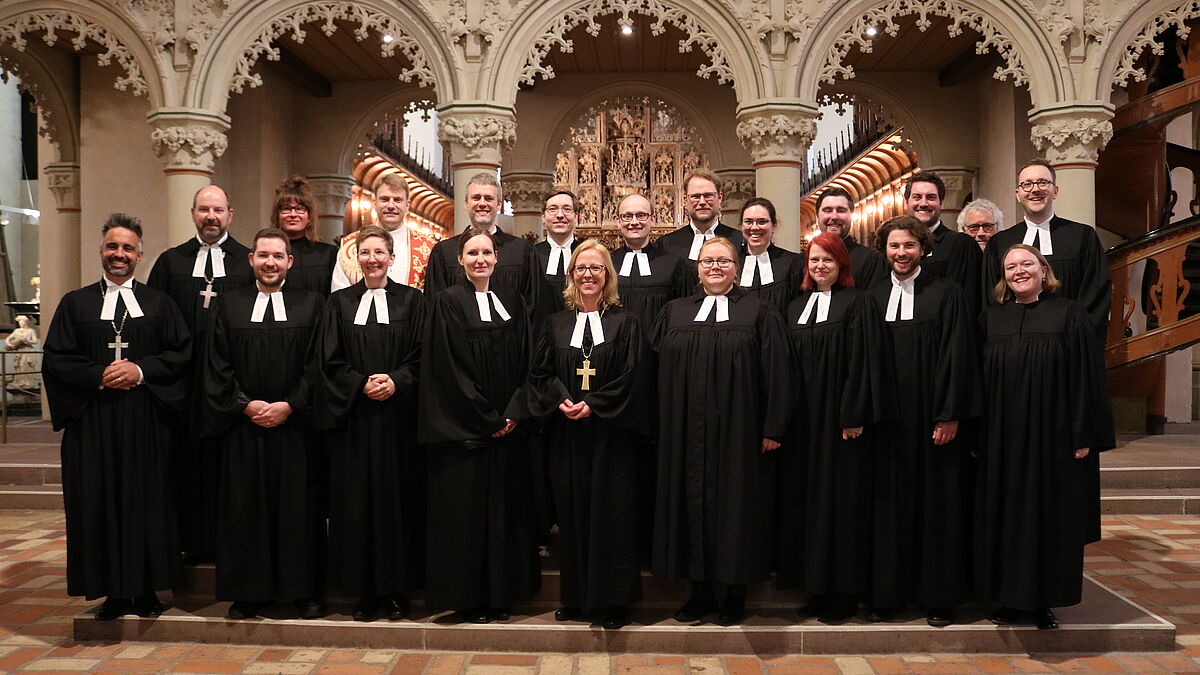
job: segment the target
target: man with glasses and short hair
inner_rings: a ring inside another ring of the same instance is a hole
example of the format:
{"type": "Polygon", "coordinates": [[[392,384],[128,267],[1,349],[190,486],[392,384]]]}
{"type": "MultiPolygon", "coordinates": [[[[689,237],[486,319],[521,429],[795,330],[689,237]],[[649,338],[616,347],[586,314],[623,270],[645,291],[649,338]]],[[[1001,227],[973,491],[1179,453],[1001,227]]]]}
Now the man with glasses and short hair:
{"type": "Polygon", "coordinates": [[[573,251],[580,243],[573,235],[578,222],[578,200],[572,192],[561,190],[551,193],[544,201],[542,222],[546,232],[546,240],[533,245],[533,262],[534,268],[531,272],[539,285],[533,310],[534,327],[538,325],[540,319],[564,308],[563,292],[567,285],[567,269],[573,251]]]}
{"type": "Polygon", "coordinates": [[[660,311],[670,300],[689,295],[694,290],[695,274],[685,260],[650,243],[651,232],[657,221],[649,200],[641,194],[632,194],[624,198],[618,205],[618,226],[624,245],[614,251],[612,256],[617,275],[620,300],[626,310],[637,315],[643,326],[651,326],[660,311]]]}
{"type": "Polygon", "coordinates": [[[711,171],[704,169],[695,169],[688,174],[684,183],[684,205],[689,218],[689,223],[661,237],[655,245],[662,250],[692,261],[698,260],[700,248],[704,242],[715,237],[726,237],[739,251],[743,245],[743,238],[739,231],[720,222],[721,209],[723,197],[720,179],[711,171]]]}
{"type": "MultiPolygon", "coordinates": [[[[986,199],[977,199],[968,203],[959,214],[957,222],[960,231],[974,238],[981,250],[986,248],[988,242],[1003,226],[1003,214],[999,207],[991,201],[986,199]]],[[[984,289],[986,293],[988,289],[984,289]]]]}

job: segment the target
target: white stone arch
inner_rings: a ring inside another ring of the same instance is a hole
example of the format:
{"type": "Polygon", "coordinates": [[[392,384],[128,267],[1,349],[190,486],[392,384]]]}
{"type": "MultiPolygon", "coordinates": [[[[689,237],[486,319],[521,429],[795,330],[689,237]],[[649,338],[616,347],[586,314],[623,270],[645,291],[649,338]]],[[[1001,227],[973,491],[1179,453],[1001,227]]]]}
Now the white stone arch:
{"type": "Polygon", "coordinates": [[[697,75],[733,85],[739,101],[774,96],[775,88],[770,68],[761,45],[745,32],[726,4],[715,0],[554,0],[539,5],[519,14],[510,28],[495,46],[492,60],[494,65],[480,77],[476,98],[512,105],[520,84],[531,84],[539,77],[548,79],[555,74],[541,62],[554,46],[571,48],[564,36],[575,27],[586,24],[589,32],[600,30],[596,18],[612,14],[628,17],[637,14],[653,19],[652,30],[657,34],[669,24],[679,28],[687,37],[680,41],[683,48],[697,47],[712,61],[699,70],[697,75]]]}
{"type": "Polygon", "coordinates": [[[55,149],[56,155],[54,163],[77,163],[79,158],[79,147],[80,139],[78,94],[67,80],[42,50],[28,47],[22,52],[16,52],[10,48],[0,48],[0,71],[6,71],[20,79],[20,88],[32,97],[41,115],[38,133],[48,139],[55,149]]]}
{"type": "Polygon", "coordinates": [[[425,89],[405,89],[386,96],[377,101],[364,111],[349,128],[346,134],[336,146],[338,172],[348,176],[353,173],[356,148],[368,134],[372,124],[388,114],[413,103],[428,99],[436,103],[432,91],[425,89]]]}
{"type": "Polygon", "coordinates": [[[230,95],[261,84],[261,77],[252,70],[262,57],[275,60],[279,54],[273,42],[285,34],[301,41],[309,30],[320,30],[329,35],[338,29],[334,20],[343,20],[356,24],[355,37],[362,40],[371,29],[395,36],[393,41],[379,44],[385,58],[400,52],[412,64],[402,72],[401,79],[436,92],[440,99],[453,99],[458,86],[453,71],[454,56],[426,14],[416,11],[406,3],[392,3],[380,0],[289,0],[277,3],[248,3],[226,21],[197,59],[186,97],[186,106],[224,112],[230,95]]]}
{"type": "Polygon", "coordinates": [[[106,49],[96,56],[101,65],[116,64],[124,73],[113,82],[116,89],[147,96],[151,110],[166,105],[174,98],[173,80],[165,77],[153,46],[147,44],[131,18],[113,11],[102,2],[73,3],[62,0],[19,0],[0,5],[0,44],[9,46],[19,52],[25,51],[28,43],[27,33],[45,31],[42,39],[51,46],[63,39],[69,39],[74,51],[81,51],[89,40],[106,49]]]}
{"type": "Polygon", "coordinates": [[[1187,20],[1200,17],[1200,1],[1196,0],[1181,3],[1177,0],[1152,0],[1139,6],[1116,28],[1108,42],[1108,47],[1099,67],[1095,93],[1095,100],[1110,101],[1115,88],[1124,86],[1131,81],[1143,81],[1147,75],[1134,64],[1148,47],[1155,54],[1162,54],[1162,46],[1155,38],[1171,27],[1177,28],[1181,36],[1186,37],[1190,30],[1185,24],[1187,20]]]}
{"type": "Polygon", "coordinates": [[[854,71],[841,62],[854,46],[870,50],[870,42],[866,37],[866,28],[875,27],[883,34],[896,31],[895,19],[916,15],[918,28],[929,26],[928,17],[939,16],[951,19],[950,34],[955,35],[968,27],[983,36],[977,46],[978,52],[997,51],[1005,62],[993,75],[998,79],[1011,81],[1017,86],[1027,86],[1035,109],[1060,101],[1074,99],[1074,84],[1060,44],[1056,45],[1043,27],[1049,20],[1045,17],[1033,16],[1017,3],[994,0],[857,0],[841,4],[818,19],[811,37],[789,63],[787,80],[801,100],[814,100],[822,87],[840,79],[851,79],[854,71]]]}

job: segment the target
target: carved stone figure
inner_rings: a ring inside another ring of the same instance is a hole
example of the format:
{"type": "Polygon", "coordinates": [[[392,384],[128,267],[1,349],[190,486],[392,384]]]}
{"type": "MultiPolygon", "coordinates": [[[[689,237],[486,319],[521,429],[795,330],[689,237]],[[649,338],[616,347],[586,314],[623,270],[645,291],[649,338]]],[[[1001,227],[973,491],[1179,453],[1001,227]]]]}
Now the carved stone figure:
{"type": "Polygon", "coordinates": [[[29,326],[28,316],[19,315],[15,318],[18,326],[5,340],[6,350],[13,355],[5,357],[9,359],[8,367],[12,377],[10,387],[25,390],[34,389],[40,386],[37,375],[39,371],[38,355],[30,352],[39,348],[40,341],[36,330],[29,326]]]}

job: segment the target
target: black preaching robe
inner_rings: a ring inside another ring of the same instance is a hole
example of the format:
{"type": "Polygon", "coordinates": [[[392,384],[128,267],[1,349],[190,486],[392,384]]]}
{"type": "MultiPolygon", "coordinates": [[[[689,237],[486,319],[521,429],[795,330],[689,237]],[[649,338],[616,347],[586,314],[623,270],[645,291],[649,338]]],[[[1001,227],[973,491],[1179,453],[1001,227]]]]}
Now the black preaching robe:
{"type": "Polygon", "coordinates": [[[653,572],[662,577],[745,585],[768,578],[772,565],[776,455],[788,449],[761,452],[763,438],[783,441],[791,413],[789,379],[790,359],[780,316],[771,306],[735,287],[728,292],[728,321],[716,322],[716,307],[703,323],[694,321],[706,295],[702,292],[668,303],[651,332],[651,343],[658,356],[659,452],[653,559],[653,572]]]}
{"type": "MultiPolygon", "coordinates": [[[[1107,329],[1112,297],[1112,281],[1104,249],[1094,229],[1084,224],[1054,216],[1049,223],[1054,254],[1045,256],[1061,285],[1056,294],[1078,301],[1088,313],[1093,331],[1103,348],[1107,338],[1107,329]]],[[[993,292],[996,285],[1004,278],[1002,264],[1004,255],[1012,246],[1023,242],[1029,228],[1023,220],[1012,227],[996,233],[989,242],[984,252],[984,281],[990,305],[995,303],[993,292]]],[[[1040,242],[1035,241],[1035,247],[1040,248],[1040,242]]]]}
{"type": "Polygon", "coordinates": [[[527,395],[522,406],[510,406],[510,410],[545,420],[549,468],[559,526],[560,592],[562,605],[591,611],[630,604],[640,599],[639,543],[642,519],[649,515],[639,512],[638,497],[640,453],[646,449],[640,439],[653,433],[655,425],[649,392],[653,384],[651,371],[645,367],[648,350],[637,316],[616,307],[605,310],[601,317],[604,342],[593,346],[590,328],[585,329],[581,349],[570,345],[577,314],[572,310],[558,312],[544,322],[534,352],[527,395]],[[581,420],[569,420],[557,407],[565,400],[587,402],[593,414],[581,420]],[[582,368],[585,351],[591,371],[588,390],[582,390],[582,377],[575,373],[582,368]]]}
{"type": "Polygon", "coordinates": [[[772,267],[773,283],[764,285],[762,282],[761,269],[756,267],[751,285],[741,285],[742,275],[749,252],[747,247],[742,248],[739,255],[738,284],[749,295],[760,298],[782,315],[792,298],[799,294],[801,283],[804,277],[805,263],[800,255],[777,246],[772,242],[767,251],[772,267]]]}
{"type": "MultiPolygon", "coordinates": [[[[674,255],[691,263],[691,271],[694,277],[696,275],[694,259],[688,259],[694,239],[694,231],[689,223],[679,228],[658,238],[654,245],[661,250],[674,255]]],[[[737,251],[743,246],[744,240],[741,231],[721,223],[717,222],[711,231],[717,236],[729,239],[737,251]]]]}
{"type": "Polygon", "coordinates": [[[887,321],[887,310],[893,284],[879,285],[870,290],[890,331],[899,396],[899,422],[890,429],[886,451],[875,455],[873,550],[873,582],[869,605],[895,609],[911,603],[928,608],[954,607],[969,596],[970,504],[969,453],[974,450],[975,437],[967,432],[968,422],[983,414],[975,327],[962,290],[957,285],[922,271],[914,280],[913,319],[903,320],[897,307],[896,321],[887,321]],[[931,435],[937,422],[959,421],[956,439],[941,446],[934,445],[931,435]]]}
{"type": "Polygon", "coordinates": [[[303,236],[297,239],[290,240],[291,248],[294,259],[293,265],[287,275],[287,285],[315,292],[327,297],[330,293],[332,277],[338,249],[335,245],[318,241],[312,241],[303,236]]]}
{"type": "Polygon", "coordinates": [[[778,584],[782,587],[801,587],[813,594],[837,593],[854,594],[866,592],[869,582],[872,511],[871,488],[873,464],[886,430],[885,423],[895,420],[895,384],[891,365],[892,347],[882,316],[871,297],[857,288],[833,287],[827,319],[819,323],[815,307],[803,325],[798,322],[813,292],[808,290],[792,301],[784,318],[793,350],[792,379],[802,386],[807,399],[791,413],[797,418],[789,444],[790,451],[781,456],[780,471],[778,584]],[[843,428],[865,427],[858,439],[842,440],[843,428]]]}
{"type": "Polygon", "coordinates": [[[172,472],[175,432],[169,418],[182,410],[185,397],[181,376],[191,355],[191,339],[179,311],[166,295],[134,281],[134,294],[145,316],[123,318],[125,304],[119,298],[114,321],[100,320],[103,280],[64,295],[46,335],[43,374],[54,429],[63,431],[61,450],[67,541],[67,591],[72,596],[130,598],[170,588],[178,573],[179,554],[172,472]],[[114,350],[106,345],[114,340],[113,322],[122,328],[123,356],[141,367],[144,383],[126,391],[100,387],[103,371],[114,359],[114,350]]]}
{"type": "Polygon", "coordinates": [[[530,491],[530,467],[524,432],[520,427],[499,439],[490,436],[505,426],[505,410],[527,377],[530,348],[527,309],[520,296],[508,287],[494,290],[510,318],[505,321],[489,298],[491,321],[482,321],[472,286],[465,279],[433,297],[425,338],[419,405],[419,442],[429,444],[429,505],[426,604],[433,608],[463,610],[479,607],[505,608],[513,601],[530,597],[541,585],[530,491]]]}
{"type": "MultiPolygon", "coordinates": [[[[210,299],[210,307],[206,310],[201,292],[206,288],[205,278],[191,276],[200,243],[195,237],[162,253],[155,262],[147,281],[148,285],[166,293],[175,301],[193,338],[194,350],[192,362],[185,374],[189,401],[181,421],[187,432],[182,436],[177,455],[177,503],[179,511],[181,545],[185,552],[205,557],[214,553],[217,516],[217,486],[220,478],[219,449],[214,441],[199,439],[203,394],[195,389],[199,384],[193,376],[198,364],[203,363],[213,312],[212,302],[222,293],[254,284],[254,277],[248,261],[250,250],[229,235],[220,243],[226,276],[213,278],[213,290],[218,295],[210,299]]],[[[213,276],[211,258],[206,264],[205,275],[213,276]]]]}
{"type": "Polygon", "coordinates": [[[844,236],[841,241],[846,245],[851,263],[851,273],[855,283],[855,287],[861,289],[868,289],[878,283],[887,283],[890,272],[886,257],[876,250],[860,244],[852,236],[844,236]]]}
{"type": "MultiPolygon", "coordinates": [[[[567,276],[563,274],[561,266],[552,274],[547,274],[546,270],[552,248],[547,240],[533,245],[531,261],[532,267],[530,272],[539,287],[536,294],[536,305],[532,308],[531,325],[539,325],[542,319],[564,309],[563,294],[567,284],[567,276]]],[[[570,245],[570,251],[574,251],[582,242],[575,238],[570,245]]],[[[569,266],[570,255],[568,254],[566,259],[569,266]]]]}
{"type": "MultiPolygon", "coordinates": [[[[531,306],[536,306],[538,285],[533,274],[533,246],[529,240],[506,233],[497,227],[495,233],[497,262],[490,283],[492,290],[497,291],[504,289],[520,296],[531,306]]],[[[458,235],[438,242],[430,253],[426,278],[426,293],[431,296],[454,285],[465,278],[462,266],[458,261],[460,246],[458,235]]]]}
{"type": "Polygon", "coordinates": [[[329,458],[329,525],[330,581],[334,588],[356,597],[398,595],[420,588],[424,579],[425,509],[425,465],[423,449],[417,446],[414,433],[422,340],[429,304],[420,291],[388,279],[385,289],[390,323],[379,325],[373,304],[364,325],[353,324],[362,298],[367,289],[363,281],[331,294],[325,306],[312,345],[310,357],[315,364],[314,421],[324,431],[329,458]],[[396,387],[395,394],[382,401],[370,400],[362,390],[371,374],[388,374],[396,387]]]}
{"type": "Polygon", "coordinates": [[[641,276],[637,262],[633,261],[629,276],[621,276],[625,257],[632,252],[626,245],[615,250],[612,255],[614,266],[617,272],[619,298],[625,310],[638,316],[641,324],[645,328],[652,326],[660,311],[669,301],[691,295],[696,289],[694,263],[665,252],[654,246],[648,245],[644,248],[650,268],[649,276],[641,276]]]}
{"type": "Polygon", "coordinates": [[[305,372],[306,353],[325,297],[292,285],[290,273],[282,291],[287,321],[277,323],[269,301],[261,322],[250,321],[259,292],[255,286],[229,291],[217,299],[201,382],[207,410],[202,430],[205,435],[220,434],[221,468],[218,495],[218,526],[215,546],[217,600],[269,602],[277,598],[294,600],[318,596],[317,559],[323,525],[316,483],[326,475],[322,467],[313,466],[310,438],[310,381],[305,372]],[[244,413],[245,406],[252,400],[289,403],[294,410],[282,426],[267,428],[255,424],[244,413]]]}
{"type": "MultiPolygon", "coordinates": [[[[976,320],[984,305],[982,282],[982,253],[977,243],[971,236],[948,228],[939,222],[939,226],[932,230],[934,242],[933,250],[927,253],[921,264],[923,271],[955,282],[964,291],[972,320],[976,320]]],[[[887,281],[886,275],[883,281],[887,281]]]]}
{"type": "Polygon", "coordinates": [[[1090,488],[1098,479],[1098,464],[1074,458],[1075,449],[1090,448],[1089,456],[1115,446],[1114,429],[1101,349],[1084,306],[1072,300],[1045,293],[1039,301],[1023,305],[1013,301],[989,307],[984,316],[986,335],[983,351],[983,373],[987,404],[983,432],[976,508],[975,547],[976,593],[994,605],[1027,610],[1076,604],[1080,601],[1085,543],[1090,542],[1093,514],[1099,510],[1098,495],[1090,488]]]}

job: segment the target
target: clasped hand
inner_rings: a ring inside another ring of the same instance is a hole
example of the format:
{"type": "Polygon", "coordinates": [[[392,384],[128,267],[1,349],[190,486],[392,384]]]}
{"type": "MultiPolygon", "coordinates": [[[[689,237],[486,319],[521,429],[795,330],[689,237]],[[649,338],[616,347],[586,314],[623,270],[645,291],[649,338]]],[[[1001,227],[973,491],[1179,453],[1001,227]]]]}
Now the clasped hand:
{"type": "Polygon", "coordinates": [[[581,420],[591,415],[592,411],[590,407],[584,400],[577,403],[573,402],[568,398],[558,405],[559,409],[567,418],[574,420],[581,420]]]}
{"type": "Polygon", "coordinates": [[[252,400],[244,409],[244,414],[248,416],[253,423],[263,427],[278,427],[285,422],[293,411],[291,405],[285,401],[271,403],[261,400],[252,400]]]}
{"type": "Polygon", "coordinates": [[[363,393],[369,398],[376,401],[382,401],[387,399],[395,393],[396,387],[389,375],[385,374],[374,374],[369,376],[363,388],[363,393]]]}
{"type": "Polygon", "coordinates": [[[111,362],[104,370],[102,376],[102,386],[122,390],[129,390],[136,386],[140,377],[139,371],[136,365],[127,359],[121,359],[111,362]]]}

